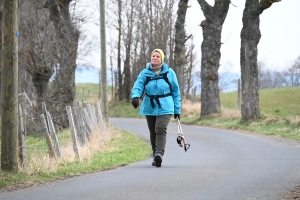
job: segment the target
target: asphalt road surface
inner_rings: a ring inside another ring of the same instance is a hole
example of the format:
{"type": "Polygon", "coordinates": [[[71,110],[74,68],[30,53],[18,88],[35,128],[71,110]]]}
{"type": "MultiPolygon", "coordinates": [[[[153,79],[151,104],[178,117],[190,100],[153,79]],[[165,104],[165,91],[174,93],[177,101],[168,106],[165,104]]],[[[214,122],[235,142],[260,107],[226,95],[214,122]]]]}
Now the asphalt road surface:
{"type": "MultiPolygon", "coordinates": [[[[115,169],[81,176],[10,192],[0,194],[0,199],[58,200],[62,199],[83,200],[97,200],[101,199],[110,200],[151,200],[155,199],[162,200],[193,200],[209,200],[214,199],[227,200],[243,200],[262,199],[275,200],[284,199],[284,195],[300,183],[300,144],[294,141],[281,138],[250,133],[187,125],[181,125],[186,139],[191,146],[187,153],[176,143],[177,127],[176,123],[170,123],[168,129],[168,137],[165,155],[160,168],[151,166],[151,158],[146,160],[115,169]]],[[[149,141],[149,135],[145,119],[110,118],[110,123],[116,127],[135,134],[149,141]]]]}

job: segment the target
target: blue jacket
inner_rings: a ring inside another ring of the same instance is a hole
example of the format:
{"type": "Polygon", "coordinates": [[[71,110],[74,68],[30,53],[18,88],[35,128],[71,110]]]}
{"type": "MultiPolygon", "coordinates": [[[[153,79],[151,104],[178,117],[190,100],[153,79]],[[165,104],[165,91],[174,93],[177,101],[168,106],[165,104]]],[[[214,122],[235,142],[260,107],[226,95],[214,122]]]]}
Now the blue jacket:
{"type": "Polygon", "coordinates": [[[148,63],[145,69],[141,71],[136,80],[132,89],[131,98],[132,99],[136,97],[139,98],[141,97],[144,91],[144,86],[146,94],[141,104],[139,114],[144,115],[156,116],[168,114],[181,114],[181,99],[180,90],[176,74],[166,63],[163,63],[161,72],[157,75],[150,69],[151,63],[148,63]],[[150,97],[148,97],[152,95],[166,95],[165,97],[158,98],[161,106],[160,107],[155,99],[153,100],[154,108],[151,104],[150,97]],[[160,76],[160,79],[150,81],[145,85],[147,77],[156,78],[160,76]],[[167,77],[172,88],[172,90],[167,82],[162,77],[166,72],[167,77]],[[170,94],[168,96],[165,94],[170,94]]]}

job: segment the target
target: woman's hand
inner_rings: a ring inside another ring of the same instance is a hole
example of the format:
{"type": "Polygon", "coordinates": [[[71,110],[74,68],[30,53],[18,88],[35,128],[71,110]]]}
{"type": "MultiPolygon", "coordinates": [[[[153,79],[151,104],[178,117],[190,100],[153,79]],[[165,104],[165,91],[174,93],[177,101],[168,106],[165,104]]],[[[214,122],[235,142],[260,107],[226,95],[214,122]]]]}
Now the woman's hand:
{"type": "Polygon", "coordinates": [[[180,121],[180,114],[174,114],[174,119],[177,119],[177,117],[180,121]]]}
{"type": "Polygon", "coordinates": [[[136,109],[139,105],[139,99],[137,98],[133,98],[132,101],[132,106],[136,109]]]}

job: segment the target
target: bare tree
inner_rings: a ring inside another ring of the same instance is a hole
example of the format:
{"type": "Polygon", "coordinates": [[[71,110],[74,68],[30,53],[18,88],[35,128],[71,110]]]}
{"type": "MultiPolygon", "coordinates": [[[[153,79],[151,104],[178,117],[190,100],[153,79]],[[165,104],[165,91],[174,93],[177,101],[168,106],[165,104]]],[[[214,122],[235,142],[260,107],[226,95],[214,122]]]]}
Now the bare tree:
{"type": "Polygon", "coordinates": [[[224,91],[228,89],[233,87],[236,88],[237,86],[237,82],[239,77],[235,76],[235,73],[233,73],[229,72],[233,65],[231,62],[227,62],[223,64],[222,64],[220,68],[221,70],[221,67],[223,72],[219,72],[219,87],[220,91],[224,91]]]}
{"type": "Polygon", "coordinates": [[[185,97],[186,99],[190,99],[190,91],[194,84],[193,74],[195,65],[196,57],[196,52],[195,54],[194,49],[195,47],[193,43],[192,43],[189,49],[188,54],[188,62],[185,68],[184,73],[184,91],[185,97]]]}
{"type": "Polygon", "coordinates": [[[205,0],[198,0],[202,10],[205,17],[205,20],[202,21],[200,25],[203,30],[203,41],[201,47],[202,52],[201,67],[201,117],[209,115],[220,111],[220,100],[218,83],[219,79],[218,71],[220,64],[220,59],[221,55],[220,51],[221,45],[221,37],[222,27],[228,12],[231,0],[215,0],[214,6],[209,5],[205,0]]]}
{"type": "Polygon", "coordinates": [[[115,46],[115,50],[119,52],[117,57],[118,61],[117,66],[118,80],[117,78],[118,86],[118,94],[119,100],[128,100],[132,85],[138,74],[146,65],[150,60],[151,51],[155,48],[163,49],[166,53],[165,57],[166,63],[170,56],[171,52],[168,51],[175,48],[170,48],[169,44],[174,44],[173,39],[174,41],[173,22],[173,10],[174,0],[161,1],[141,0],[136,1],[126,0],[122,1],[112,1],[111,7],[109,8],[113,14],[110,20],[114,23],[113,27],[115,27],[119,38],[115,46]],[[121,62],[124,58],[124,67],[122,72],[121,62]],[[115,7],[119,8],[116,11],[115,7]],[[123,52],[124,57],[121,56],[123,52]]]}
{"type": "Polygon", "coordinates": [[[127,27],[127,33],[123,35],[127,37],[124,38],[125,49],[125,53],[124,70],[124,82],[122,90],[123,94],[123,96],[122,94],[124,100],[130,100],[131,88],[132,87],[131,82],[131,68],[130,63],[132,62],[131,57],[132,59],[131,52],[133,40],[133,32],[136,15],[134,7],[135,0],[129,0],[128,5],[129,3],[130,7],[127,11],[126,9],[126,15],[127,23],[126,21],[127,27]]]}
{"type": "Polygon", "coordinates": [[[23,34],[21,35],[19,40],[20,44],[19,53],[19,59],[20,67],[30,73],[31,80],[22,81],[23,85],[29,85],[28,83],[33,83],[33,87],[32,91],[36,94],[36,106],[34,110],[38,114],[42,113],[42,106],[41,102],[48,102],[48,97],[49,81],[54,72],[54,64],[57,63],[57,52],[55,44],[53,40],[54,34],[54,28],[49,18],[43,9],[43,5],[40,1],[36,0],[32,0],[25,3],[20,4],[20,30],[23,34]]]}
{"type": "Polygon", "coordinates": [[[121,100],[123,99],[122,94],[122,81],[121,64],[121,44],[122,26],[122,19],[121,21],[122,15],[122,1],[120,0],[118,0],[118,44],[117,48],[118,52],[117,59],[118,60],[117,63],[118,84],[118,96],[119,100],[121,100]]]}
{"type": "Polygon", "coordinates": [[[261,37],[259,25],[259,17],[262,12],[270,7],[274,2],[277,2],[281,0],[246,0],[245,8],[243,15],[243,27],[241,33],[241,47],[240,54],[241,56],[240,61],[241,65],[242,95],[242,103],[241,108],[242,120],[246,121],[251,120],[255,120],[260,118],[259,97],[258,73],[257,54],[257,46],[261,37]]]}
{"type": "Polygon", "coordinates": [[[185,43],[188,37],[186,35],[185,26],[185,22],[186,14],[188,6],[188,0],[180,0],[178,4],[177,17],[177,19],[175,25],[175,39],[174,60],[174,69],[176,73],[180,88],[181,95],[184,96],[184,67],[187,63],[186,58],[186,50],[185,43]]]}
{"type": "Polygon", "coordinates": [[[71,105],[75,97],[75,71],[77,66],[76,63],[78,44],[79,36],[79,32],[73,25],[70,13],[70,4],[71,0],[64,0],[60,1],[54,0],[47,0],[44,7],[50,10],[50,18],[55,26],[58,49],[59,55],[58,59],[59,63],[56,67],[55,75],[55,79],[53,81],[53,89],[51,94],[52,104],[51,108],[54,115],[60,117],[54,118],[55,122],[63,127],[68,127],[67,117],[65,113],[65,108],[67,105],[71,105]]]}
{"type": "Polygon", "coordinates": [[[289,86],[293,87],[295,86],[299,86],[300,84],[300,55],[296,60],[293,65],[288,68],[284,73],[289,86]]]}
{"type": "Polygon", "coordinates": [[[258,85],[260,89],[269,88],[273,87],[272,86],[272,80],[271,73],[266,67],[265,63],[264,63],[261,61],[259,61],[258,64],[258,85]]]}

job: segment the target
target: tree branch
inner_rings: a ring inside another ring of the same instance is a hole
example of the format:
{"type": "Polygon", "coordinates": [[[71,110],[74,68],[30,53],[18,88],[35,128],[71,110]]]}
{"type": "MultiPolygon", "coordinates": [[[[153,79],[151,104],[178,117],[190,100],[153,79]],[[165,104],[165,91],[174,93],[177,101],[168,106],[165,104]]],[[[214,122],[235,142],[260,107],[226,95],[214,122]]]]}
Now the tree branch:
{"type": "Polygon", "coordinates": [[[207,18],[210,17],[211,13],[212,15],[213,10],[212,6],[211,6],[204,0],[198,0],[198,4],[199,3],[201,8],[203,12],[205,17],[207,18]]]}
{"type": "Polygon", "coordinates": [[[261,0],[259,4],[260,9],[263,10],[268,9],[272,4],[276,2],[280,2],[282,0],[261,0]]]}

